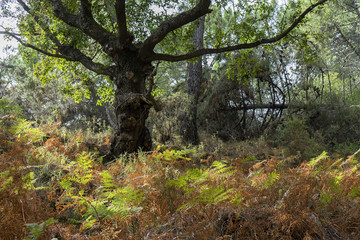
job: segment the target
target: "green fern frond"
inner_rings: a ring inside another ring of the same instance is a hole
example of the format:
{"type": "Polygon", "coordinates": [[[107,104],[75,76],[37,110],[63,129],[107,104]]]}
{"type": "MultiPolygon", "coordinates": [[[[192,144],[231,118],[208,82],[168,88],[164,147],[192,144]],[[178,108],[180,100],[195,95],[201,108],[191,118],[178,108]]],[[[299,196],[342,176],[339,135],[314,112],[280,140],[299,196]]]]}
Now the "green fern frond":
{"type": "Polygon", "coordinates": [[[35,240],[39,239],[39,238],[44,232],[46,227],[57,222],[57,220],[53,218],[51,218],[40,224],[34,223],[29,223],[24,225],[30,230],[29,237],[31,238],[26,238],[23,240],[31,240],[29,239],[35,240]]]}
{"type": "Polygon", "coordinates": [[[99,174],[101,177],[101,185],[99,189],[101,189],[101,191],[110,191],[117,187],[114,182],[115,182],[112,176],[109,172],[105,170],[99,174]]]}
{"type": "Polygon", "coordinates": [[[233,167],[228,167],[226,162],[224,162],[214,161],[212,165],[213,171],[214,174],[217,175],[223,179],[226,178],[228,178],[234,174],[236,172],[231,168],[233,167]]]}
{"type": "Polygon", "coordinates": [[[269,174],[267,179],[264,181],[263,186],[266,189],[273,185],[280,177],[280,175],[281,174],[277,173],[276,168],[274,171],[269,174]]]}
{"type": "Polygon", "coordinates": [[[312,168],[315,168],[321,161],[322,160],[328,158],[327,152],[325,151],[323,151],[318,157],[314,158],[312,158],[308,165],[312,168]]]}
{"type": "Polygon", "coordinates": [[[95,225],[96,221],[96,220],[91,214],[83,223],[82,225],[85,230],[92,228],[95,225]]]}
{"type": "MultiPolygon", "coordinates": [[[[157,154],[155,158],[157,160],[161,160],[171,162],[179,160],[186,160],[188,161],[192,159],[187,157],[186,156],[191,153],[196,153],[196,151],[195,149],[191,149],[177,150],[168,149],[164,151],[157,154]]],[[[158,146],[158,148],[161,148],[161,146],[158,146]]]]}
{"type": "Polygon", "coordinates": [[[18,119],[18,121],[17,125],[12,126],[9,130],[12,134],[17,135],[20,140],[24,142],[33,142],[33,143],[41,141],[46,135],[45,133],[38,128],[32,127],[35,123],[36,122],[26,120],[24,119],[18,119]]]}

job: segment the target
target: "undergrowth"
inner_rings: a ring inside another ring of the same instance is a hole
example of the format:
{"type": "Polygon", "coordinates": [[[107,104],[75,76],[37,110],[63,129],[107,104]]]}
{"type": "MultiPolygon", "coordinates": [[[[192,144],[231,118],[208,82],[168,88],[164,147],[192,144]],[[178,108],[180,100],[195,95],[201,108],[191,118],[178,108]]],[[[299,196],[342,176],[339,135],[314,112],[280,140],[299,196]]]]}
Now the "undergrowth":
{"type": "MultiPolygon", "coordinates": [[[[243,143],[229,148],[244,149],[227,155],[205,151],[203,147],[176,150],[161,146],[153,151],[121,156],[109,165],[102,164],[102,157],[99,148],[87,143],[81,132],[66,136],[59,129],[59,122],[38,127],[33,123],[18,118],[14,115],[6,115],[0,119],[1,130],[0,137],[1,150],[0,161],[0,239],[186,239],[360,239],[360,192],[359,151],[345,158],[334,158],[324,153],[294,168],[294,157],[284,157],[279,150],[264,150],[264,155],[259,154],[264,145],[251,143],[249,149],[259,148],[258,156],[251,156],[243,143]],[[275,153],[270,157],[269,152],[275,153]]],[[[102,147],[109,146],[109,139],[102,135],[102,147]]]]}

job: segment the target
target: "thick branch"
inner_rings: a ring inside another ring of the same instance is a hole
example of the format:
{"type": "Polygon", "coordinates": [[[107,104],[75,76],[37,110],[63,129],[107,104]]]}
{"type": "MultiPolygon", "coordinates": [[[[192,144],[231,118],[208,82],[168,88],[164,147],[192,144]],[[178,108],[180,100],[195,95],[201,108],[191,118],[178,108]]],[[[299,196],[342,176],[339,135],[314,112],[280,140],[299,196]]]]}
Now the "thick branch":
{"type": "Polygon", "coordinates": [[[279,34],[274,37],[260,40],[252,43],[247,43],[215,49],[201,49],[187,54],[181,55],[176,55],[178,56],[167,54],[154,54],[145,59],[151,61],[158,60],[170,61],[172,62],[181,61],[201,56],[202,55],[218,53],[226,52],[243,49],[253,48],[263,44],[267,44],[276,42],[280,40],[290,33],[305,17],[311,11],[316,7],[328,1],[329,0],[322,0],[308,7],[288,28],[279,34]]]}
{"type": "Polygon", "coordinates": [[[63,21],[67,24],[80,30],[90,37],[97,41],[100,45],[104,47],[116,38],[113,34],[109,32],[96,22],[92,15],[90,3],[86,0],[81,0],[81,5],[79,14],[76,15],[69,13],[60,0],[50,0],[51,4],[52,4],[53,10],[55,16],[63,21]]]}
{"type": "Polygon", "coordinates": [[[172,18],[161,23],[157,29],[146,39],[141,50],[140,54],[143,59],[149,59],[153,54],[153,50],[155,46],[165,38],[167,34],[189,23],[194,21],[212,11],[209,8],[211,0],[201,0],[195,7],[176,16],[172,18]]]}
{"type": "MultiPolygon", "coordinates": [[[[17,0],[17,1],[22,7],[25,11],[33,17],[35,21],[41,28],[45,33],[48,38],[57,46],[61,46],[61,44],[56,37],[54,37],[50,30],[46,25],[42,23],[39,17],[31,12],[30,8],[21,0],[17,0]]],[[[18,38],[17,40],[19,41],[18,38]]]]}
{"type": "Polygon", "coordinates": [[[96,73],[110,76],[114,76],[114,73],[113,68],[115,67],[107,67],[99,63],[94,62],[91,58],[84,54],[78,49],[76,49],[70,46],[63,46],[59,49],[62,54],[61,57],[62,57],[69,61],[75,61],[79,62],[85,66],[88,69],[96,73]]]}
{"type": "Polygon", "coordinates": [[[118,27],[118,31],[120,43],[124,44],[126,42],[128,34],[127,29],[126,21],[125,4],[125,0],[117,0],[115,6],[117,21],[118,27]]]}
{"type": "Polygon", "coordinates": [[[33,49],[45,55],[52,57],[61,58],[65,59],[69,61],[77,61],[83,64],[88,69],[97,73],[111,76],[112,74],[111,68],[105,66],[99,63],[93,62],[91,58],[82,53],[80,50],[76,49],[71,46],[66,46],[61,44],[59,40],[53,35],[51,31],[40,19],[37,15],[33,14],[28,6],[21,0],[17,0],[19,4],[23,7],[25,11],[29,13],[33,17],[35,21],[43,30],[48,38],[56,45],[57,49],[56,48],[57,53],[52,53],[48,51],[42,49],[31,44],[23,42],[22,40],[13,33],[7,32],[5,31],[4,33],[12,37],[18,41],[22,45],[33,49]]]}
{"type": "MultiPolygon", "coordinates": [[[[285,109],[290,107],[290,106],[295,108],[298,107],[300,108],[300,104],[299,106],[297,106],[286,104],[273,104],[269,103],[271,104],[255,104],[239,106],[231,107],[225,110],[244,110],[267,109],[285,109]]],[[[301,105],[302,108],[307,105],[301,105]]]]}
{"type": "Polygon", "coordinates": [[[106,67],[103,65],[99,63],[93,62],[90,57],[87,56],[77,49],[75,49],[69,46],[60,46],[58,50],[61,54],[56,53],[56,54],[47,51],[33,45],[25,42],[20,38],[17,35],[19,34],[12,33],[8,31],[0,31],[0,34],[5,34],[13,38],[18,41],[18,42],[24,46],[32,49],[50,57],[61,58],[65,59],[69,61],[77,61],[84,65],[86,68],[99,74],[103,74],[105,75],[112,76],[113,74],[111,67],[106,67]]]}

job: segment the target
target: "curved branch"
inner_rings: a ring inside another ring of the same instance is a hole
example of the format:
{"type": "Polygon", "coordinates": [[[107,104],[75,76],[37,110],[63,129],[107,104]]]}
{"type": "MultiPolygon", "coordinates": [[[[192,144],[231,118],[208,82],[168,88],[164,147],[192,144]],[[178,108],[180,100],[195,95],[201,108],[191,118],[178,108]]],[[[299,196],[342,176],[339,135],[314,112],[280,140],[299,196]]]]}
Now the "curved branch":
{"type": "MultiPolygon", "coordinates": [[[[8,35],[17,40],[21,44],[26,47],[28,47],[50,57],[62,58],[71,61],[78,61],[88,69],[97,73],[106,75],[110,76],[114,75],[111,67],[107,67],[99,63],[93,62],[91,58],[82,53],[79,49],[74,48],[74,47],[61,44],[59,40],[54,36],[49,28],[40,20],[39,16],[33,14],[28,6],[21,0],[17,0],[19,4],[23,7],[24,10],[30,14],[45,33],[48,38],[54,43],[57,48],[55,54],[37,47],[36,46],[25,42],[19,37],[14,33],[12,33],[7,31],[1,32],[8,35]]],[[[85,13],[88,10],[86,5],[82,6],[85,13]]]]}
{"type": "Polygon", "coordinates": [[[82,53],[79,49],[74,48],[70,46],[63,46],[58,50],[63,54],[59,56],[69,61],[75,61],[79,62],[83,65],[88,69],[96,73],[110,76],[114,76],[114,73],[113,68],[115,67],[107,67],[102,64],[92,61],[92,59],[86,55],[82,53]]]}
{"type": "Polygon", "coordinates": [[[8,31],[0,31],[0,34],[5,34],[13,38],[19,42],[22,45],[29,48],[48,56],[57,58],[61,58],[65,59],[69,61],[77,61],[84,65],[86,68],[99,74],[103,74],[105,75],[112,76],[113,74],[111,67],[107,67],[99,63],[93,62],[90,57],[87,56],[77,49],[75,49],[69,46],[62,46],[58,49],[61,54],[56,53],[56,54],[49,52],[39,48],[34,45],[25,42],[18,37],[16,33],[12,33],[8,31]]]}
{"type": "Polygon", "coordinates": [[[316,7],[323,4],[329,0],[320,0],[320,1],[308,7],[288,28],[279,34],[274,37],[270,38],[262,39],[258,41],[250,43],[245,43],[221,48],[213,49],[203,49],[197,50],[193,52],[181,55],[159,54],[153,54],[145,59],[149,61],[160,60],[174,62],[186,60],[204,55],[208,54],[212,54],[226,52],[243,49],[253,48],[263,44],[267,44],[276,42],[280,40],[290,33],[305,17],[311,11],[316,7]]]}
{"type": "Polygon", "coordinates": [[[41,21],[39,17],[31,12],[30,8],[21,0],[17,0],[17,1],[22,7],[25,11],[33,17],[35,21],[45,33],[48,38],[57,46],[61,46],[61,44],[59,40],[54,36],[53,35],[49,28],[44,24],[41,21]]]}
{"type": "Polygon", "coordinates": [[[22,45],[26,47],[28,47],[41,53],[48,56],[55,57],[61,57],[61,55],[51,53],[47,51],[41,49],[31,44],[26,43],[21,40],[21,38],[17,37],[21,34],[14,33],[7,31],[0,31],[0,34],[8,35],[16,40],[22,45]]]}
{"type": "Polygon", "coordinates": [[[69,13],[60,0],[50,0],[53,8],[53,12],[55,16],[60,19],[67,24],[71,26],[79,29],[87,35],[97,41],[100,45],[104,47],[116,38],[116,36],[105,29],[100,25],[96,22],[92,15],[90,3],[86,0],[81,0],[80,12],[76,15],[69,13]]]}
{"type": "Polygon", "coordinates": [[[144,59],[149,59],[154,54],[153,51],[154,47],[165,38],[167,34],[189,23],[194,21],[199,18],[211,12],[209,8],[211,0],[200,0],[200,2],[193,8],[187,11],[183,12],[176,16],[161,23],[157,29],[145,40],[142,48],[140,51],[140,56],[144,59]]]}

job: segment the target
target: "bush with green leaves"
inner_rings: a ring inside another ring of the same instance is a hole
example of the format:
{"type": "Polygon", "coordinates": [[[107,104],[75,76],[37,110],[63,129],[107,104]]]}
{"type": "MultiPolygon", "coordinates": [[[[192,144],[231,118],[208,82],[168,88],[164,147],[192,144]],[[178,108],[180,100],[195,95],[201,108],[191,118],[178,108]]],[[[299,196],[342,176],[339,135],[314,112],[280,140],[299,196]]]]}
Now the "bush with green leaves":
{"type": "Polygon", "coordinates": [[[320,132],[324,139],[324,141],[327,147],[328,151],[333,152],[339,153],[344,156],[351,154],[357,150],[359,146],[360,132],[360,108],[358,105],[350,106],[343,106],[340,102],[336,102],[328,107],[320,107],[313,110],[313,117],[309,121],[309,127],[315,130],[320,132]]]}
{"type": "Polygon", "coordinates": [[[324,146],[322,143],[322,139],[321,135],[315,134],[311,136],[309,128],[307,124],[307,119],[303,117],[292,116],[284,121],[282,125],[278,128],[279,134],[278,143],[281,145],[286,147],[286,155],[290,155],[299,156],[303,160],[309,159],[316,156],[324,150],[324,146]]]}
{"type": "Polygon", "coordinates": [[[16,104],[14,104],[14,102],[5,98],[1,98],[0,101],[0,114],[2,117],[6,115],[10,115],[21,116],[22,112],[22,110],[20,106],[16,104]]]}

